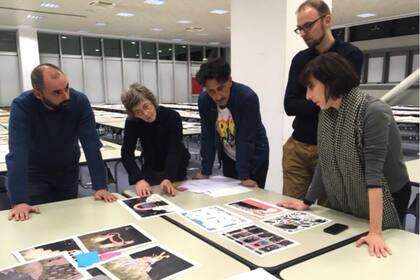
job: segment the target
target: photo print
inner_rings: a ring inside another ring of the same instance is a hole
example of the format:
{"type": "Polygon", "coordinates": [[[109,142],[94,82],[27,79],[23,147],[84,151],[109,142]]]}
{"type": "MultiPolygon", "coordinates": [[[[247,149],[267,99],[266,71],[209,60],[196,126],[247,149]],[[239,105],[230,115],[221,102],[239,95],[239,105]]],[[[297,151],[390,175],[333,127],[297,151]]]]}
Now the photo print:
{"type": "Polygon", "coordinates": [[[287,211],[287,209],[271,204],[252,198],[244,199],[226,204],[228,206],[238,210],[257,217],[260,218],[265,218],[269,216],[277,215],[283,213],[287,211]]]}
{"type": "Polygon", "coordinates": [[[100,254],[116,251],[118,251],[136,246],[143,245],[153,242],[154,240],[153,238],[143,231],[139,229],[133,224],[126,225],[108,229],[98,231],[78,236],[83,245],[85,246],[88,251],[96,251],[100,254]]]}
{"type": "Polygon", "coordinates": [[[93,267],[89,269],[86,270],[89,274],[92,277],[88,279],[103,280],[111,280],[111,277],[110,277],[103,271],[101,267],[97,266],[98,267],[93,267]]]}
{"type": "Polygon", "coordinates": [[[263,220],[264,223],[268,224],[288,233],[294,233],[313,228],[320,225],[330,222],[330,220],[307,212],[301,211],[291,211],[282,215],[270,218],[263,220]]]}
{"type": "Polygon", "coordinates": [[[181,217],[182,216],[191,222],[210,232],[214,232],[224,230],[228,228],[242,225],[246,223],[250,223],[251,221],[244,217],[238,215],[218,206],[210,206],[207,207],[195,209],[181,213],[181,217]]]}
{"type": "Polygon", "coordinates": [[[295,241],[277,234],[255,225],[248,226],[232,230],[221,233],[222,236],[234,242],[240,246],[253,253],[260,256],[263,256],[298,245],[299,243],[295,241]]]}
{"type": "Polygon", "coordinates": [[[163,215],[175,212],[179,212],[183,210],[182,209],[160,196],[156,194],[153,194],[147,197],[137,197],[119,200],[117,201],[133,215],[138,218],[144,218],[163,215]]]}
{"type": "Polygon", "coordinates": [[[76,255],[83,252],[82,248],[80,246],[77,241],[73,238],[68,238],[63,240],[42,244],[32,247],[17,251],[13,252],[13,254],[19,262],[31,261],[32,260],[44,258],[53,255],[57,255],[61,253],[68,253],[76,261],[76,255]]]}
{"type": "Polygon", "coordinates": [[[67,280],[86,279],[86,274],[76,268],[70,257],[66,254],[62,254],[21,264],[8,268],[0,270],[0,279],[4,280],[67,280]]]}
{"type": "Polygon", "coordinates": [[[160,246],[155,246],[133,253],[128,254],[103,264],[103,267],[107,270],[116,277],[112,279],[130,280],[128,279],[149,279],[154,280],[165,279],[169,279],[196,267],[198,265],[193,262],[177,255],[159,245],[160,246]]]}

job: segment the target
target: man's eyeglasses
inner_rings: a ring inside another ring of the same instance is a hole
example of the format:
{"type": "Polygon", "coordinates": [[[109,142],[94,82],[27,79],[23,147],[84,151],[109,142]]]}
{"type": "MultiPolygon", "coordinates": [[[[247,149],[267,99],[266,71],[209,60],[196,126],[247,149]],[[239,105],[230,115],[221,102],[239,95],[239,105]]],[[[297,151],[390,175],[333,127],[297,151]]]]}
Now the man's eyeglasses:
{"type": "Polygon", "coordinates": [[[297,26],[297,28],[293,31],[297,34],[299,34],[303,32],[307,33],[310,29],[311,30],[315,23],[322,18],[326,16],[324,15],[323,15],[314,20],[315,21],[305,23],[303,26],[297,26]]]}

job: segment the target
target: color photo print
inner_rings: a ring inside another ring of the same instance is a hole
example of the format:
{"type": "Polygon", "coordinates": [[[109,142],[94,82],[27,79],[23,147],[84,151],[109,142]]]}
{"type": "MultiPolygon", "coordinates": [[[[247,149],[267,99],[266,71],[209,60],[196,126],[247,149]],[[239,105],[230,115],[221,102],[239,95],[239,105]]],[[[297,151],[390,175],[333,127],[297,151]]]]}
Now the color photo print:
{"type": "Polygon", "coordinates": [[[263,220],[264,223],[268,224],[288,233],[296,233],[305,230],[310,229],[323,224],[330,222],[330,220],[322,217],[311,214],[307,212],[299,211],[291,211],[282,215],[270,218],[263,220]]]}
{"type": "Polygon", "coordinates": [[[119,279],[123,280],[136,279],[149,279],[153,280],[173,278],[178,275],[198,266],[195,262],[186,259],[177,255],[160,245],[157,245],[134,253],[126,254],[118,258],[103,264],[102,265],[109,273],[113,275],[112,279],[119,279]]]}
{"type": "Polygon", "coordinates": [[[181,215],[189,221],[210,232],[214,232],[224,230],[228,228],[242,225],[246,223],[252,222],[246,218],[231,212],[221,207],[217,206],[211,206],[207,207],[195,209],[181,213],[181,215]]]}
{"type": "Polygon", "coordinates": [[[79,241],[73,238],[67,238],[67,239],[56,241],[38,245],[28,248],[13,252],[13,254],[19,262],[24,262],[47,257],[52,255],[56,255],[62,253],[68,253],[76,261],[76,255],[83,252],[82,246],[80,245],[79,241]]]}
{"type": "Polygon", "coordinates": [[[290,248],[299,244],[299,243],[295,241],[272,232],[262,228],[256,225],[249,225],[251,226],[244,227],[237,229],[221,233],[221,235],[230,240],[249,251],[250,251],[259,256],[264,256],[283,250],[290,248]]]}
{"type": "Polygon", "coordinates": [[[66,254],[62,254],[60,255],[52,256],[47,258],[36,260],[21,264],[8,268],[0,270],[0,279],[3,280],[65,280],[70,280],[87,279],[88,276],[86,272],[78,270],[70,257],[66,254]]]}
{"type": "Polygon", "coordinates": [[[137,246],[148,244],[155,241],[152,237],[145,232],[136,227],[133,223],[121,226],[102,230],[78,236],[83,245],[87,248],[88,251],[96,251],[100,254],[117,251],[130,248],[137,246]]]}
{"type": "Polygon", "coordinates": [[[265,218],[271,216],[280,214],[285,213],[287,209],[280,207],[252,198],[244,199],[226,204],[228,206],[238,210],[254,216],[260,218],[265,218]]]}
{"type": "Polygon", "coordinates": [[[147,197],[137,197],[119,200],[117,201],[133,215],[138,218],[144,218],[163,215],[175,212],[180,212],[183,210],[177,206],[166,200],[162,197],[155,194],[153,194],[147,197]]]}
{"type": "Polygon", "coordinates": [[[105,273],[102,267],[98,266],[87,269],[86,271],[90,274],[91,278],[88,279],[101,280],[108,280],[113,279],[105,273]]]}

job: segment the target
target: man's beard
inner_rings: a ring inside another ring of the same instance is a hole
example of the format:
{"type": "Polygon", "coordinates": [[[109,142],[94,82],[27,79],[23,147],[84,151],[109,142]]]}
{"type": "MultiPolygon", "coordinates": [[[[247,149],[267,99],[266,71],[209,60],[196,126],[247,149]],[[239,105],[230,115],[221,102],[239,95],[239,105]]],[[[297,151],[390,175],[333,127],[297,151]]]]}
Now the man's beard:
{"type": "Polygon", "coordinates": [[[42,103],[46,106],[49,107],[55,111],[61,110],[62,109],[68,106],[70,102],[70,100],[67,100],[60,103],[56,105],[51,102],[43,96],[41,98],[42,103]]]}
{"type": "Polygon", "coordinates": [[[316,40],[312,40],[309,42],[305,41],[305,43],[306,43],[308,47],[317,47],[323,40],[326,34],[325,30],[324,29],[323,23],[321,23],[322,25],[322,30],[323,32],[320,38],[316,40]]]}

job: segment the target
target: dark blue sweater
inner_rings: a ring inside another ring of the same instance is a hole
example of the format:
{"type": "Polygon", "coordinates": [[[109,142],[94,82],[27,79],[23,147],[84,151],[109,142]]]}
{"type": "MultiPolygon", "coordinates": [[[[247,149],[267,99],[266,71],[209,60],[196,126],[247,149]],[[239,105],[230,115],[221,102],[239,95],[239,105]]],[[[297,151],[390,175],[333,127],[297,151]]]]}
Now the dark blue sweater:
{"type": "Polygon", "coordinates": [[[106,188],[106,181],[104,165],[100,151],[102,145],[96,130],[94,115],[87,97],[74,89],[70,89],[70,104],[66,107],[55,111],[47,109],[40,100],[34,97],[31,91],[26,91],[12,101],[9,123],[9,153],[6,157],[8,172],[8,182],[11,202],[15,204],[29,202],[29,173],[48,173],[58,172],[70,168],[77,168],[80,156],[80,149],[78,143],[80,139],[86,157],[94,189],[106,188]]]}
{"type": "MultiPolygon", "coordinates": [[[[238,175],[238,179],[243,180],[250,178],[251,171],[257,169],[264,161],[268,159],[269,151],[269,145],[264,125],[262,124],[258,97],[252,89],[244,85],[233,82],[227,106],[231,113],[235,126],[236,160],[236,168],[238,175]]],[[[198,103],[201,121],[201,145],[202,167],[202,174],[207,175],[211,175],[214,162],[216,149],[222,149],[220,139],[217,134],[216,129],[216,122],[218,114],[216,105],[207,92],[203,92],[199,98],[198,103]]]]}
{"type": "MultiPolygon", "coordinates": [[[[317,142],[317,131],[319,107],[311,101],[306,99],[306,87],[300,83],[299,78],[300,75],[307,63],[321,54],[313,47],[300,51],[293,59],[290,68],[284,101],[284,106],[286,114],[290,116],[295,116],[293,123],[293,128],[294,130],[292,135],[294,139],[307,144],[315,145],[317,142]]],[[[363,62],[363,53],[357,48],[349,43],[338,40],[336,40],[328,52],[335,52],[344,57],[354,65],[356,72],[360,75],[363,62]]]]}

